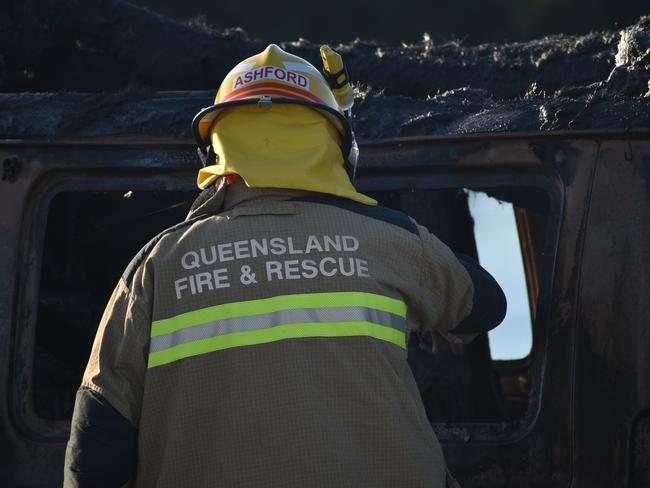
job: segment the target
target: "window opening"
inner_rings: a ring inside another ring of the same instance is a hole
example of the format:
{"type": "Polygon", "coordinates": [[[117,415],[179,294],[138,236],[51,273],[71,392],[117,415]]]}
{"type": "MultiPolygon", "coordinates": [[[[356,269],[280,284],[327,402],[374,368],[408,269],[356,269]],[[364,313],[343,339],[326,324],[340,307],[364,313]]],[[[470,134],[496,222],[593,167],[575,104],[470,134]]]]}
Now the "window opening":
{"type": "Polygon", "coordinates": [[[165,228],[183,220],[197,191],[92,191],[68,191],[57,194],[50,203],[43,249],[39,290],[33,382],[35,412],[42,418],[56,420],[71,419],[76,390],[79,386],[101,316],[111,294],[125,268],[141,247],[165,228]]]}
{"type": "Polygon", "coordinates": [[[504,291],[508,304],[507,314],[502,324],[488,334],[492,358],[496,360],[509,360],[522,359],[529,355],[532,345],[532,336],[531,315],[527,285],[517,224],[513,204],[493,198],[482,192],[468,191],[470,212],[474,221],[474,234],[480,264],[493,275],[504,291]]]}
{"type": "MultiPolygon", "coordinates": [[[[55,420],[70,420],[75,393],[80,381],[103,309],[124,268],[143,245],[162,230],[183,220],[197,192],[178,189],[156,190],[137,190],[78,189],[57,193],[49,203],[46,231],[42,246],[42,265],[39,288],[33,380],[33,408],[38,417],[55,420]]],[[[442,339],[436,351],[422,350],[420,338],[412,334],[409,343],[409,362],[422,397],[428,417],[435,425],[444,422],[500,422],[522,419],[531,403],[529,383],[532,369],[528,361],[493,361],[487,334],[457,351],[442,339]]],[[[506,282],[486,260],[482,242],[485,238],[480,226],[486,222],[481,213],[487,211],[490,215],[497,211],[476,204],[480,197],[496,203],[484,192],[508,203],[512,230],[519,226],[528,282],[520,282],[516,288],[529,291],[531,311],[537,304],[537,272],[541,275],[549,213],[549,195],[540,188],[512,186],[491,187],[474,187],[471,193],[457,187],[369,192],[382,205],[400,210],[412,216],[457,252],[479,257],[481,262],[507,288],[506,282]],[[518,214],[515,220],[512,215],[513,207],[518,214]]],[[[527,356],[532,341],[530,337],[520,357],[527,356]]],[[[437,432],[443,442],[454,435],[437,432]]],[[[530,312],[524,325],[530,333],[530,312]]],[[[510,304],[514,300],[506,289],[510,304]]]]}

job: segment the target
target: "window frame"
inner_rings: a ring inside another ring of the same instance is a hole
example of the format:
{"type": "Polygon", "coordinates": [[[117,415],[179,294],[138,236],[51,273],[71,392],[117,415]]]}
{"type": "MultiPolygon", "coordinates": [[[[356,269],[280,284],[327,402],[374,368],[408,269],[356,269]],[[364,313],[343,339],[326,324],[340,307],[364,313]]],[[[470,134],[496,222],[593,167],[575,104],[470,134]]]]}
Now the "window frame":
{"type": "Polygon", "coordinates": [[[529,368],[529,389],[537,394],[532,395],[525,415],[520,419],[504,422],[431,422],[432,427],[441,444],[448,446],[485,445],[515,442],[522,439],[532,431],[542,403],[542,383],[546,360],[547,334],[549,327],[545,323],[550,312],[552,286],[564,207],[564,188],[557,174],[541,171],[537,168],[524,167],[520,169],[511,167],[497,168],[488,170],[480,168],[473,169],[467,168],[452,170],[434,167],[411,175],[380,176],[374,179],[364,178],[356,183],[360,191],[380,191],[425,190],[452,188],[494,188],[512,186],[538,188],[546,193],[549,205],[541,267],[546,271],[538,278],[539,290],[534,321],[531,316],[532,332],[532,345],[530,354],[526,358],[511,360],[492,360],[497,368],[520,370],[524,368],[529,368]]]}
{"type": "Polygon", "coordinates": [[[159,175],[153,176],[143,175],[137,178],[127,174],[114,174],[103,176],[87,176],[80,172],[53,175],[51,178],[43,178],[28,196],[24,222],[30,222],[31,229],[24,229],[26,245],[18,258],[19,280],[20,285],[17,302],[18,322],[22,325],[16,332],[13,363],[14,377],[12,389],[14,415],[20,428],[31,437],[56,442],[66,441],[69,435],[70,421],[45,419],[37,414],[34,404],[33,392],[34,365],[36,344],[37,314],[39,300],[42,260],[45,247],[45,238],[51,202],[59,194],[68,192],[101,191],[125,192],[129,190],[144,191],[183,191],[183,187],[194,190],[195,186],[190,175],[176,176],[159,175]]]}
{"type": "MultiPolygon", "coordinates": [[[[532,431],[542,400],[541,382],[545,363],[546,333],[548,329],[543,324],[548,314],[556,253],[558,249],[559,233],[563,210],[564,188],[556,174],[543,171],[538,167],[497,166],[492,168],[472,167],[451,167],[447,165],[430,165],[424,157],[420,166],[400,168],[400,164],[390,168],[381,165],[360,170],[357,185],[360,191],[406,191],[415,189],[428,190],[443,188],[484,188],[510,186],[537,187],[549,196],[549,209],[542,267],[547,271],[541,275],[540,291],[533,328],[533,345],[529,358],[512,361],[530,368],[531,387],[538,392],[529,404],[526,415],[522,419],[503,423],[432,423],[433,427],[441,443],[448,445],[490,444],[517,441],[532,431]]],[[[12,392],[14,417],[21,428],[30,437],[56,443],[65,442],[69,434],[69,421],[48,420],[36,415],[32,398],[36,321],[34,305],[38,303],[41,263],[50,202],[57,194],[66,191],[113,191],[124,188],[139,190],[180,190],[179,180],[189,187],[194,186],[194,173],[187,171],[159,171],[156,167],[125,172],[124,168],[108,169],[104,168],[99,171],[82,170],[46,173],[28,194],[22,232],[24,245],[18,259],[18,273],[17,322],[22,326],[15,329],[12,392]],[[90,182],[96,185],[89,189],[90,182]]]]}

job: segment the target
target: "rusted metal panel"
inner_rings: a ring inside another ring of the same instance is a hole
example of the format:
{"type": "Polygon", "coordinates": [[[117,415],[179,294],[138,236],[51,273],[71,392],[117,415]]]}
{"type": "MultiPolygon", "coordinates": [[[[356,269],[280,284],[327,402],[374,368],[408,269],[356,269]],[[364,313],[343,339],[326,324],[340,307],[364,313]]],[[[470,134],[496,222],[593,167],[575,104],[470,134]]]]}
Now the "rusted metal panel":
{"type": "Polygon", "coordinates": [[[650,293],[650,274],[647,269],[650,258],[650,145],[643,143],[628,144],[624,141],[603,141],[599,147],[584,245],[583,260],[579,285],[579,302],[577,306],[574,416],[576,424],[576,452],[575,463],[576,479],[584,485],[603,483],[609,486],[624,486],[630,462],[630,430],[637,415],[650,406],[650,309],[647,304],[650,293]]]}

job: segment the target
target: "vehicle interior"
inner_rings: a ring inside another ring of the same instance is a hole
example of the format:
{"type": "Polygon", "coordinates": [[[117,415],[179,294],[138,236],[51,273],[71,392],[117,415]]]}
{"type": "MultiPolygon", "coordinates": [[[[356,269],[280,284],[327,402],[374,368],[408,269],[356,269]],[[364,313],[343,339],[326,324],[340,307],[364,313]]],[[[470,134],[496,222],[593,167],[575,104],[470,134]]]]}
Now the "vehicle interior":
{"type": "MultiPolygon", "coordinates": [[[[25,298],[36,305],[33,361],[26,365],[26,380],[32,384],[31,406],[24,408],[43,435],[63,435],[72,414],[75,394],[81,379],[99,320],[113,288],[131,259],[148,240],[166,228],[184,219],[197,193],[190,178],[159,184],[150,180],[141,184],[137,180],[86,178],[51,187],[40,204],[34,232],[42,232],[44,238],[31,240],[29,254],[40,261],[40,275],[33,277],[33,295],[25,298]]],[[[542,333],[536,320],[547,293],[555,224],[553,202],[547,190],[536,184],[477,178],[474,186],[470,177],[462,188],[454,181],[441,178],[436,187],[421,189],[371,190],[367,192],[385,206],[404,211],[435,234],[455,252],[478,258],[474,217],[469,206],[470,194],[481,194],[512,208],[521,255],[502,255],[503,260],[521,259],[525,275],[524,295],[531,319],[519,326],[530,329],[532,348],[516,359],[493,359],[489,335],[483,334],[467,345],[452,345],[440,336],[426,337],[411,334],[408,347],[410,365],[423,398],[427,414],[442,442],[488,441],[513,436],[529,425],[537,407],[536,386],[540,382],[542,333]]]]}

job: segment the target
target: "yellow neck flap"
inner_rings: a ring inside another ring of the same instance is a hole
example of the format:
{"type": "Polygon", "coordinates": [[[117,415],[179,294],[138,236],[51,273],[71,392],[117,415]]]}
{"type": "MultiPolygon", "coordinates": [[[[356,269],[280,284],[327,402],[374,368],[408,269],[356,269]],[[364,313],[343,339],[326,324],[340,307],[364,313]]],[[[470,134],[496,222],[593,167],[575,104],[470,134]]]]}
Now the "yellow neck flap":
{"type": "Polygon", "coordinates": [[[340,138],[337,132],[322,115],[305,106],[275,104],[269,109],[262,109],[255,105],[236,107],[224,110],[211,129],[211,143],[217,158],[217,164],[200,169],[196,184],[204,190],[219,177],[228,174],[239,174],[248,187],[298,189],[330,194],[354,200],[367,205],[377,205],[375,200],[356,191],[345,171],[340,146],[340,138]]]}

